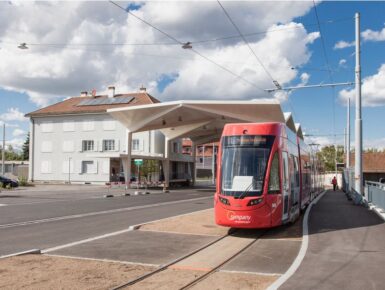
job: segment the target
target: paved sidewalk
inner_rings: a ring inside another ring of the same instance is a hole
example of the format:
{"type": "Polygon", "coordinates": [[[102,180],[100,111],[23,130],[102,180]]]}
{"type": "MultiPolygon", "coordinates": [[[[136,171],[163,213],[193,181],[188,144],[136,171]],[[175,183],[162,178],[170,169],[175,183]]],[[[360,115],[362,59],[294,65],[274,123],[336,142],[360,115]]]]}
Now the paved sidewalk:
{"type": "Polygon", "coordinates": [[[385,281],[385,224],[377,215],[366,208],[354,205],[348,201],[342,191],[328,191],[322,199],[312,209],[309,221],[309,246],[305,258],[297,271],[280,289],[364,289],[384,289],[385,281]]]}

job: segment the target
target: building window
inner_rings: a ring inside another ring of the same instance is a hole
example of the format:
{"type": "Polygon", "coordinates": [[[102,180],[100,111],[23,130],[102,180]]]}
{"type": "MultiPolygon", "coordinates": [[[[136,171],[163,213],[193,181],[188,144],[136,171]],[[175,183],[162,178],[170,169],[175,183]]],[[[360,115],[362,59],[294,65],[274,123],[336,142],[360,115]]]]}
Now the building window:
{"type": "Polygon", "coordinates": [[[132,142],[132,150],[138,151],[139,149],[139,139],[133,139],[132,142]]]}
{"type": "Polygon", "coordinates": [[[173,142],[173,153],[178,153],[178,143],[177,142],[173,142]]]}
{"type": "Polygon", "coordinates": [[[103,140],[103,151],[114,151],[115,149],[115,140],[103,140]]]}
{"type": "Polygon", "coordinates": [[[82,161],[82,173],[85,174],[93,174],[97,173],[97,165],[96,161],[82,161]]]}
{"type": "Polygon", "coordinates": [[[52,168],[51,161],[42,161],[41,164],[41,173],[45,174],[52,173],[52,168]]]}
{"type": "Polygon", "coordinates": [[[52,132],[53,132],[53,123],[51,122],[45,122],[47,123],[42,123],[41,126],[41,132],[47,133],[52,132]]]}
{"type": "Polygon", "coordinates": [[[87,121],[83,121],[83,131],[93,131],[94,129],[94,121],[88,120],[87,121]]]}
{"type": "Polygon", "coordinates": [[[82,143],[82,151],[94,151],[94,141],[92,140],[83,140],[82,143]]]}
{"type": "Polygon", "coordinates": [[[203,163],[203,158],[201,156],[199,159],[199,163],[203,163]]]}

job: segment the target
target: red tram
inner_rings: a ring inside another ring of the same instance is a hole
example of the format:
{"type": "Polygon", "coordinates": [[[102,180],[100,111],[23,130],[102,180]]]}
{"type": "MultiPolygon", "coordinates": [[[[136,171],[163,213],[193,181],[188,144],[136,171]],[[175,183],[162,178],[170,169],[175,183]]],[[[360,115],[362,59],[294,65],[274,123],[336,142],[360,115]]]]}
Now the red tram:
{"type": "Polygon", "coordinates": [[[268,228],[295,221],[299,217],[300,213],[322,189],[318,172],[319,168],[315,156],[311,155],[309,149],[299,135],[282,123],[261,123],[253,124],[247,123],[245,124],[227,124],[224,128],[217,160],[217,188],[214,201],[215,207],[215,217],[217,225],[239,228],[268,228]]]}

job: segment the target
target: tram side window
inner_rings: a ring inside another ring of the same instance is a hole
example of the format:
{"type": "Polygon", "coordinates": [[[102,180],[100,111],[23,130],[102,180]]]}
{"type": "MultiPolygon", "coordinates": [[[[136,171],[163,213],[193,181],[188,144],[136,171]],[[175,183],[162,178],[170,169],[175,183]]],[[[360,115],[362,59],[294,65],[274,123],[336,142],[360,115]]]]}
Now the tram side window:
{"type": "Polygon", "coordinates": [[[295,157],[293,158],[294,162],[294,169],[295,177],[294,175],[295,179],[295,186],[298,187],[300,186],[299,169],[298,157],[295,157]]]}
{"type": "Polygon", "coordinates": [[[270,172],[269,182],[268,191],[269,194],[275,194],[280,193],[280,189],[279,170],[279,160],[278,153],[275,153],[275,154],[272,161],[270,172]]]}

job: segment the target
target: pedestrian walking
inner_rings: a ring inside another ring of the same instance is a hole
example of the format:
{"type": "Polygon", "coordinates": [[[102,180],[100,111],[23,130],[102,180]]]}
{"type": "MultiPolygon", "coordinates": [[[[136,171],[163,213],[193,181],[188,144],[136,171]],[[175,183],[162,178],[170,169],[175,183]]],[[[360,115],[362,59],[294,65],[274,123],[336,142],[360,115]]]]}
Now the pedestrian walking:
{"type": "Polygon", "coordinates": [[[332,183],[333,187],[333,191],[336,191],[337,187],[337,181],[336,176],[334,176],[331,183],[332,183]]]}

